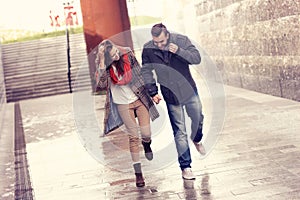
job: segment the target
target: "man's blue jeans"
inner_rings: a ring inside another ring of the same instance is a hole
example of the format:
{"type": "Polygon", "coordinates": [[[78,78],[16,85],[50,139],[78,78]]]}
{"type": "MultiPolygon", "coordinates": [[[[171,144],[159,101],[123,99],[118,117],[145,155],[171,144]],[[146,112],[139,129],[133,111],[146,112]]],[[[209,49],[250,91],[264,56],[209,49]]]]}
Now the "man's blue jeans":
{"type": "Polygon", "coordinates": [[[182,170],[188,167],[191,167],[191,162],[192,162],[191,158],[190,151],[187,134],[186,130],[185,115],[184,108],[187,114],[191,120],[191,132],[192,130],[191,137],[192,141],[196,142],[200,142],[203,136],[202,132],[203,122],[204,118],[202,112],[202,107],[199,96],[196,93],[193,97],[178,105],[168,104],[167,105],[168,112],[170,121],[172,127],[176,145],[180,167],[182,170]]]}

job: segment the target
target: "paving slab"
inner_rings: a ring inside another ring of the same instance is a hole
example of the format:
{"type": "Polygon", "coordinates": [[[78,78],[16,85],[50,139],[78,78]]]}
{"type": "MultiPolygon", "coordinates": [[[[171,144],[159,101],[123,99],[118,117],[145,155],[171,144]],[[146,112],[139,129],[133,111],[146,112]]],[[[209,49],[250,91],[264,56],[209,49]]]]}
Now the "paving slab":
{"type": "MultiPolygon", "coordinates": [[[[174,141],[169,124],[162,125],[164,135],[155,135],[153,139],[154,157],[153,164],[144,158],[142,148],[141,154],[146,184],[145,188],[136,188],[133,171],[131,167],[127,136],[119,129],[105,138],[101,137],[101,122],[103,118],[104,95],[96,96],[86,95],[95,103],[93,108],[96,116],[96,124],[83,108],[80,112],[87,118],[80,118],[82,123],[78,124],[78,109],[74,112],[74,94],[68,94],[22,101],[20,103],[26,142],[27,156],[35,200],[73,199],[156,199],[201,199],[206,200],[219,199],[224,200],[243,199],[299,199],[300,171],[300,103],[285,99],[225,85],[225,114],[222,130],[214,146],[206,157],[201,157],[192,146],[191,151],[193,159],[192,167],[196,177],[196,181],[187,181],[182,179],[176,158],[175,148],[171,147],[166,153],[166,157],[160,156],[160,148],[163,144],[174,141]],[[81,125],[89,123],[95,125],[94,129],[99,127],[99,133],[92,133],[80,131],[81,125]],[[170,157],[172,158],[168,164],[158,169],[159,164],[170,157]],[[88,141],[92,139],[95,145],[91,151],[88,141]],[[156,170],[151,170],[154,166],[156,170]]],[[[205,123],[211,123],[210,119],[205,123]]]]}
{"type": "Polygon", "coordinates": [[[0,185],[0,200],[6,200],[13,199],[14,197],[15,172],[14,167],[15,167],[14,162],[15,162],[14,157],[14,120],[15,116],[14,115],[14,104],[9,103],[1,105],[1,112],[2,116],[0,116],[1,129],[0,130],[0,172],[1,176],[0,185]]]}

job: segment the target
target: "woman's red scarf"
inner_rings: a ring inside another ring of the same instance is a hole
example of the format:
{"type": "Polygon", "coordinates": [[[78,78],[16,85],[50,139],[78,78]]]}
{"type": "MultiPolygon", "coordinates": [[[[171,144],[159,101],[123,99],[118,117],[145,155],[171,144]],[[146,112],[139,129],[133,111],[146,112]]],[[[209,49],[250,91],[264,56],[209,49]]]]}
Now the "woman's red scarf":
{"type": "Polygon", "coordinates": [[[124,66],[124,70],[123,74],[120,70],[121,69],[116,69],[115,67],[111,67],[109,71],[110,73],[111,79],[114,84],[122,85],[126,85],[127,84],[131,81],[132,77],[132,75],[130,63],[128,58],[128,54],[126,53],[125,52],[122,56],[124,63],[123,61],[124,66]]]}

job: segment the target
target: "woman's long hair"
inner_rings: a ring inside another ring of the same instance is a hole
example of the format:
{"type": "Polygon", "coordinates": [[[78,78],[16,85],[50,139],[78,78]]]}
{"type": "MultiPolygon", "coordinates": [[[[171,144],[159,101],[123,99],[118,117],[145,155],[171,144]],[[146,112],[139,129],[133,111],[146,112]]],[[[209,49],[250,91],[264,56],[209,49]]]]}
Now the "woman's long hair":
{"type": "Polygon", "coordinates": [[[103,40],[99,46],[104,45],[104,59],[105,59],[104,63],[106,67],[106,68],[110,68],[112,65],[116,66],[116,70],[117,69],[119,73],[123,74],[124,72],[124,62],[125,62],[122,55],[123,53],[121,48],[113,44],[110,40],[103,40]],[[116,47],[119,51],[119,55],[120,59],[116,61],[113,60],[110,55],[110,51],[112,50],[113,46],[116,46],[116,47]]]}

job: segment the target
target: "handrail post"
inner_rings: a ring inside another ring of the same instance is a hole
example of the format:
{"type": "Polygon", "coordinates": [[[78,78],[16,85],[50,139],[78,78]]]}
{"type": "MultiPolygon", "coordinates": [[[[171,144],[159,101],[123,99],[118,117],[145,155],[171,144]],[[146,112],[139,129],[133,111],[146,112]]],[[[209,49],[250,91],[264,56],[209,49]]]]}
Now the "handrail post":
{"type": "Polygon", "coordinates": [[[72,92],[72,87],[71,72],[71,64],[70,55],[70,51],[69,36],[69,32],[68,25],[66,25],[66,29],[67,45],[67,54],[68,70],[68,76],[69,90],[71,94],[72,92]]]}

